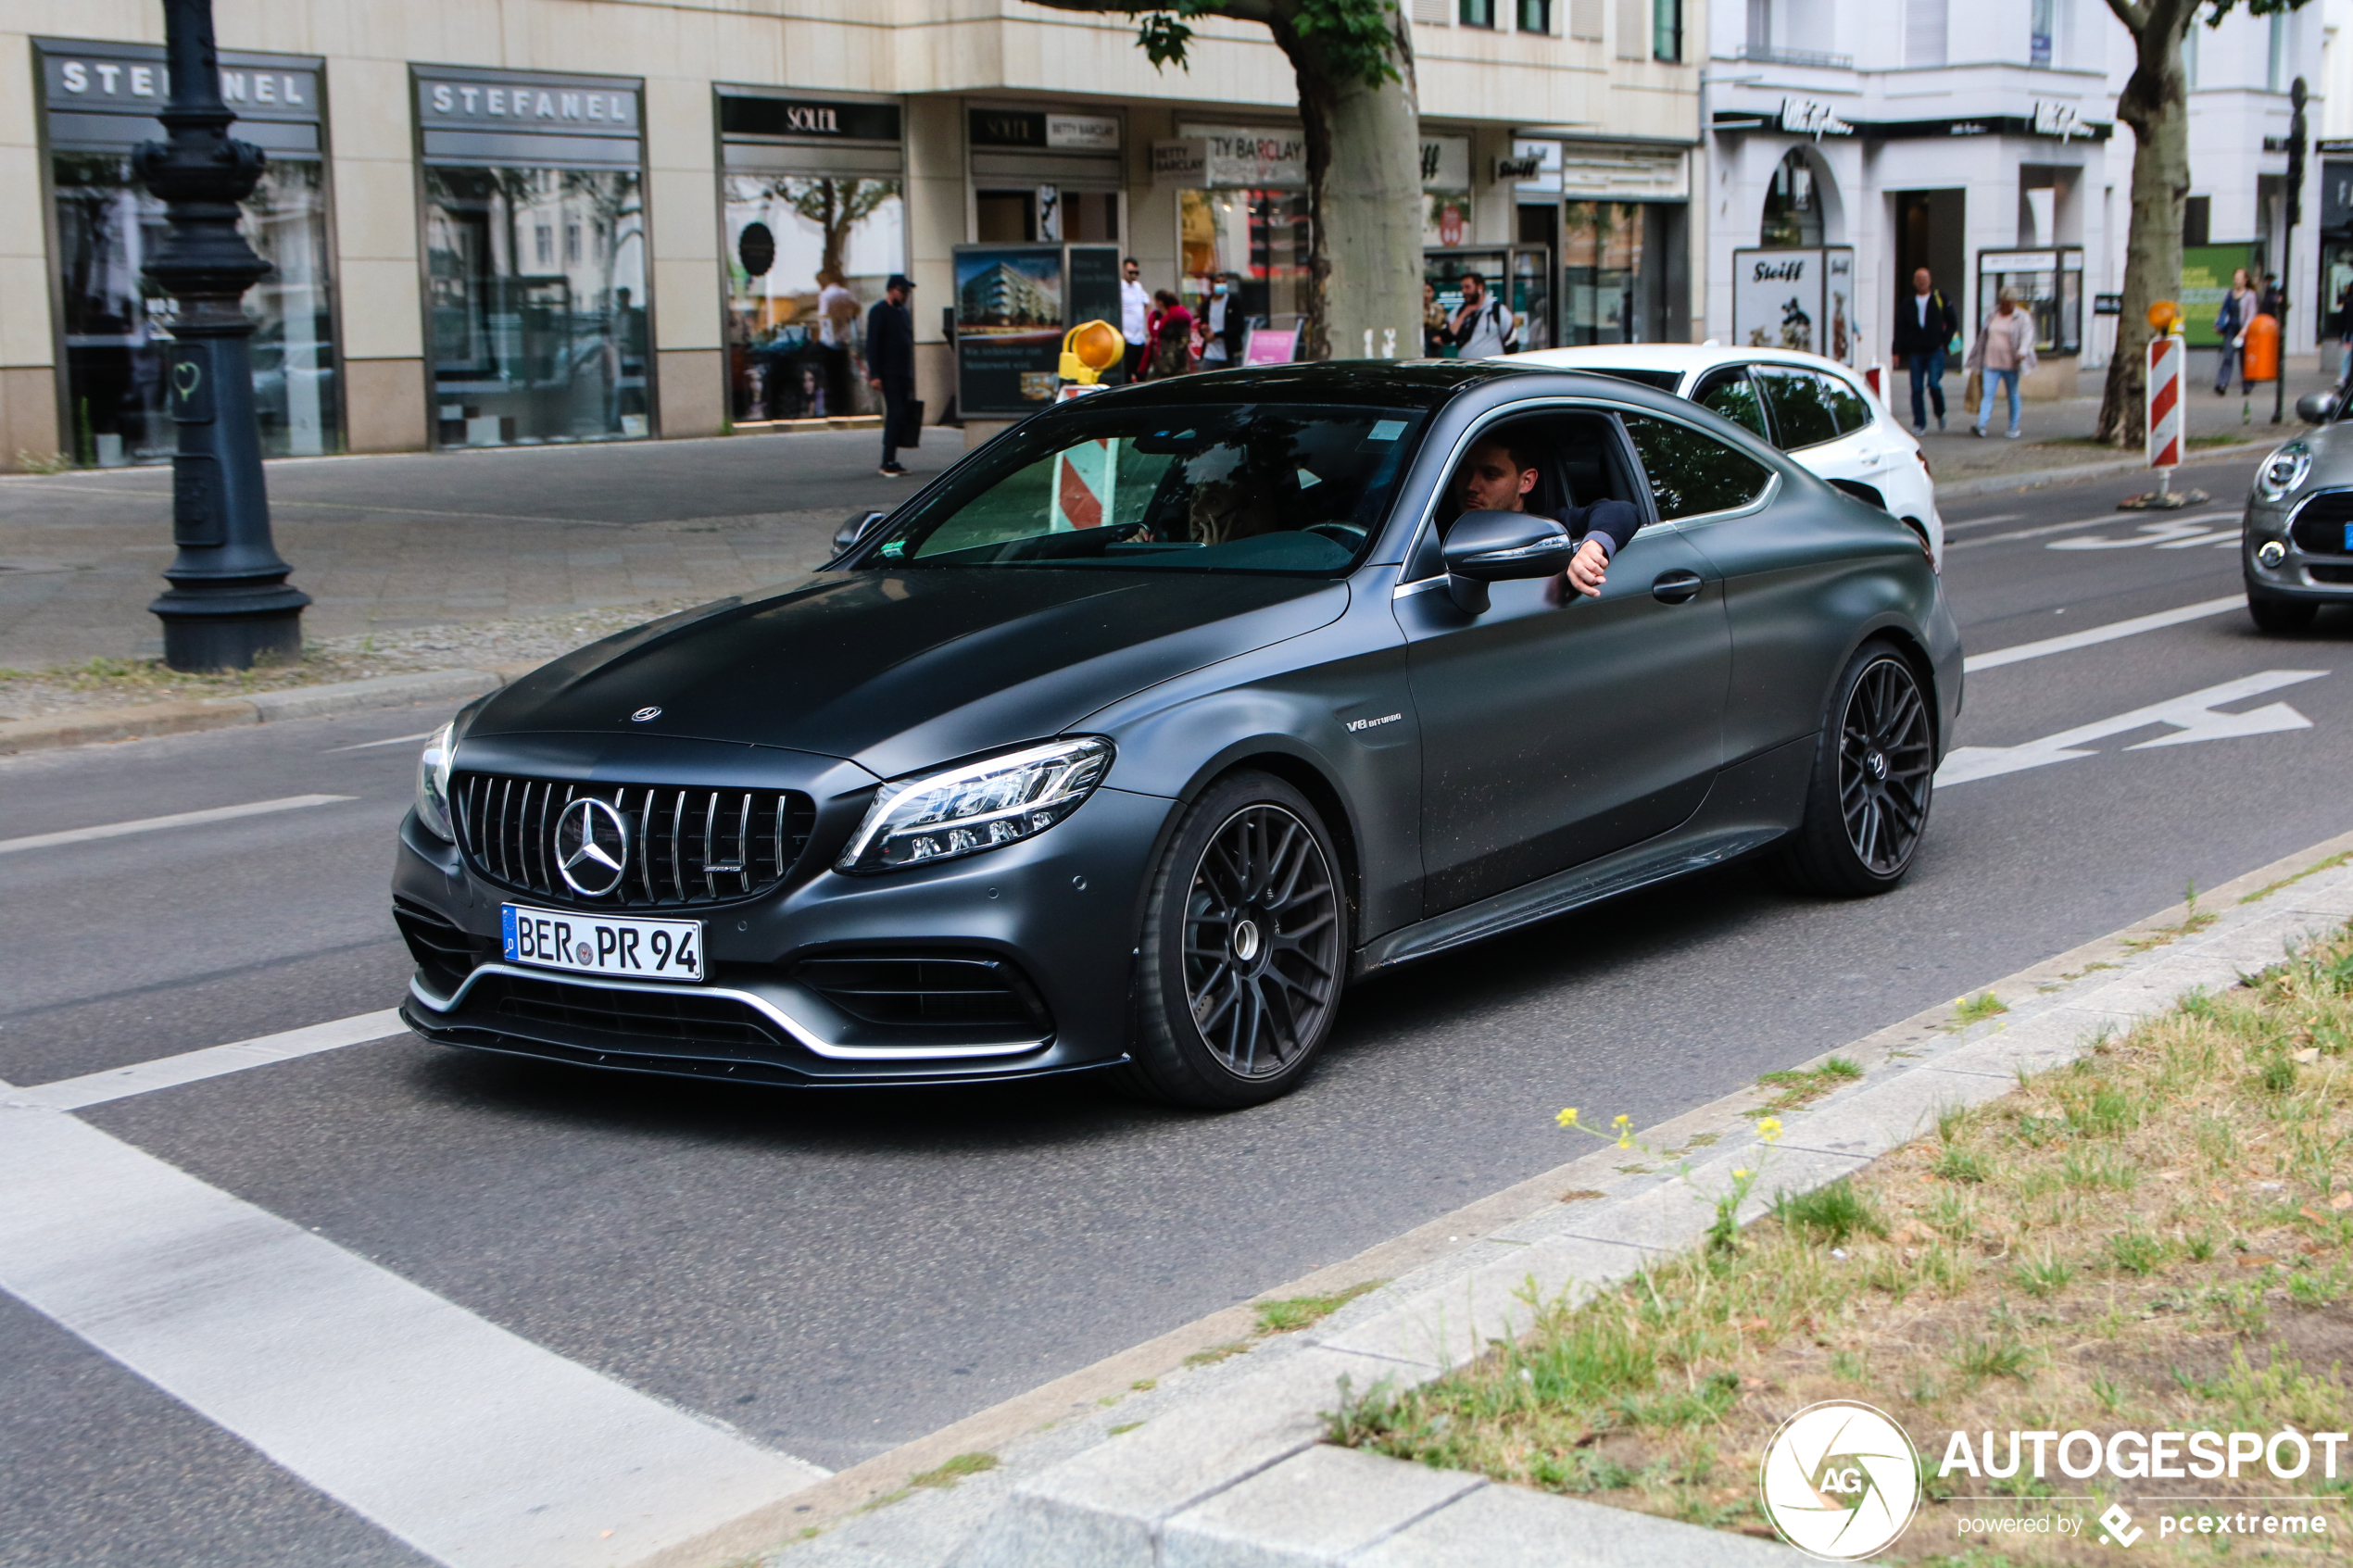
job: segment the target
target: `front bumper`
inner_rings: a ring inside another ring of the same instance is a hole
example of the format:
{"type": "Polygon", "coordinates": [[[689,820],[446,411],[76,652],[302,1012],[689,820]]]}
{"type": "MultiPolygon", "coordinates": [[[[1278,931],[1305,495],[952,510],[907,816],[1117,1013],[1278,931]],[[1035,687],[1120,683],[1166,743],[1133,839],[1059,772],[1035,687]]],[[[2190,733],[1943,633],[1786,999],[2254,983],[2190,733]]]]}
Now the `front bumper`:
{"type": "Polygon", "coordinates": [[[794,873],[771,893],[735,903],[612,912],[703,921],[704,985],[614,980],[504,962],[500,950],[500,905],[583,911],[501,888],[466,864],[459,850],[406,819],[394,882],[396,918],[420,965],[401,1015],[422,1036],[449,1045],[623,1070],[797,1085],[966,1082],[1043,1075],[1126,1060],[1138,922],[1153,853],[1175,801],[1102,787],[1067,820],[1036,837],[965,859],[874,876],[845,876],[829,870],[840,831],[812,837],[794,873]],[[887,994],[859,982],[858,974],[889,974],[887,994]]]}
{"type": "Polygon", "coordinates": [[[2330,603],[2353,601],[2353,548],[2332,550],[2317,546],[2326,541],[2320,536],[2332,531],[2319,527],[2310,508],[2348,509],[2348,492],[2322,490],[2296,496],[2286,505],[2251,499],[2243,519],[2241,551],[2244,577],[2249,591],[2272,597],[2330,603]],[[2284,556],[2276,566],[2266,566],[2257,558],[2263,546],[2275,541],[2284,546],[2284,556]]]}

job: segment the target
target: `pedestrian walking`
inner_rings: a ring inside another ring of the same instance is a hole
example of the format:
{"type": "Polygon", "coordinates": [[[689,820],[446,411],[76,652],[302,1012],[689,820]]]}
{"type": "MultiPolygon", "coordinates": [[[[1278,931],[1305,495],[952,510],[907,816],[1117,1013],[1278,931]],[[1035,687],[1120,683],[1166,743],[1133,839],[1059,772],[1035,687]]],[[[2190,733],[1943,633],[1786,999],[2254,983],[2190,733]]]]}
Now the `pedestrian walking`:
{"type": "MultiPolygon", "coordinates": [[[[2257,311],[2258,299],[2246,269],[2234,270],[2233,284],[2219,307],[2214,328],[2222,344],[2214,390],[2217,395],[2226,395],[2234,369],[2243,372],[2245,334],[2257,311]]],[[[2241,389],[2243,394],[2247,390],[2242,375],[2241,389]]]]}
{"type": "Polygon", "coordinates": [[[1202,318],[1199,363],[1204,368],[1221,368],[1240,363],[1247,320],[1239,296],[1239,275],[1229,272],[1215,280],[1202,318]]]}
{"type": "Polygon", "coordinates": [[[1155,380],[1183,374],[1192,369],[1191,358],[1194,319],[1174,292],[1164,289],[1155,292],[1156,308],[1149,323],[1151,346],[1149,375],[1155,380]]]}
{"type": "Polygon", "coordinates": [[[1960,330],[1957,313],[1934,283],[1930,270],[1921,267],[1914,274],[1912,294],[1898,303],[1890,347],[1898,367],[1908,369],[1910,377],[1912,426],[1916,433],[1924,433],[1931,399],[1939,431],[1945,429],[1946,407],[1942,381],[1946,370],[1949,347],[1960,330]]]}
{"type": "Polygon", "coordinates": [[[1448,314],[1438,301],[1434,284],[1425,280],[1424,288],[1422,335],[1422,352],[1424,358],[1444,358],[1444,351],[1452,343],[1451,328],[1448,314]]]}
{"type": "Polygon", "coordinates": [[[2335,328],[2340,345],[2340,363],[2337,385],[2341,389],[2353,380],[2353,282],[2348,282],[2340,289],[2335,301],[2335,328]]]}
{"type": "Polygon", "coordinates": [[[915,361],[912,320],[908,306],[914,285],[906,276],[894,274],[887,280],[885,295],[869,311],[866,331],[868,383],[880,393],[884,405],[881,474],[894,478],[903,476],[908,470],[897,461],[897,449],[904,418],[915,390],[915,361]]]}
{"type": "Polygon", "coordinates": [[[2032,317],[2019,307],[2015,294],[2007,288],[2001,292],[1995,311],[1982,326],[1964,367],[1980,371],[1982,378],[1982,396],[1972,432],[1979,438],[1986,437],[1997,390],[2007,390],[2008,420],[2007,437],[2016,440],[2020,434],[2020,376],[2038,367],[2032,317]]]}
{"type": "Polygon", "coordinates": [[[1131,256],[1123,261],[1121,289],[1122,332],[1125,344],[1120,377],[1130,383],[1140,379],[1150,344],[1149,329],[1153,303],[1151,294],[1140,283],[1140,266],[1137,259],[1131,256]]]}
{"type": "Polygon", "coordinates": [[[1455,313],[1452,326],[1453,340],[1460,345],[1459,357],[1469,360],[1510,353],[1516,349],[1516,323],[1505,301],[1488,294],[1483,275],[1475,270],[1465,273],[1461,282],[1464,302],[1455,313]]]}

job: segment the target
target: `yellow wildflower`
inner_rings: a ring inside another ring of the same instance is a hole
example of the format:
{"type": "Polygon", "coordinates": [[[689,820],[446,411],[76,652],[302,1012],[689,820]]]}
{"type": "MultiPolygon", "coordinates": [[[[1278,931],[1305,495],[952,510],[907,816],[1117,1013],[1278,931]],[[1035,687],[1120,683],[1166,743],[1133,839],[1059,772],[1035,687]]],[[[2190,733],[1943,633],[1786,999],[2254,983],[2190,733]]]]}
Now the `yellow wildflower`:
{"type": "Polygon", "coordinates": [[[1617,1146],[1621,1148],[1631,1148],[1633,1141],[1630,1131],[1630,1115],[1621,1114],[1614,1118],[1613,1126],[1617,1134],[1617,1146]]]}
{"type": "Polygon", "coordinates": [[[1768,1117],[1761,1120],[1756,1126],[1756,1130],[1761,1139],[1768,1144],[1777,1141],[1782,1131],[1782,1123],[1777,1117],[1768,1117]]]}
{"type": "Polygon", "coordinates": [[[1564,1128],[1571,1128],[1577,1125],[1579,1110],[1576,1107],[1563,1109],[1555,1117],[1556,1124],[1564,1128]]]}

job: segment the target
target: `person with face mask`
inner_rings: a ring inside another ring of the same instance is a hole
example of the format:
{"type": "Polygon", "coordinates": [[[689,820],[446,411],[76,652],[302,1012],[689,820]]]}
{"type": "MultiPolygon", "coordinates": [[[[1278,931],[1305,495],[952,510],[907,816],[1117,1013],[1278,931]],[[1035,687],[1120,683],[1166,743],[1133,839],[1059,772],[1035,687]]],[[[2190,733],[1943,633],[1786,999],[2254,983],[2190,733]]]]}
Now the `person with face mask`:
{"type": "Polygon", "coordinates": [[[1208,369],[1240,363],[1248,320],[1239,296],[1240,281],[1238,274],[1228,272],[1217,278],[1212,285],[1211,296],[1202,315],[1202,336],[1200,358],[1202,368],[1208,369]]]}

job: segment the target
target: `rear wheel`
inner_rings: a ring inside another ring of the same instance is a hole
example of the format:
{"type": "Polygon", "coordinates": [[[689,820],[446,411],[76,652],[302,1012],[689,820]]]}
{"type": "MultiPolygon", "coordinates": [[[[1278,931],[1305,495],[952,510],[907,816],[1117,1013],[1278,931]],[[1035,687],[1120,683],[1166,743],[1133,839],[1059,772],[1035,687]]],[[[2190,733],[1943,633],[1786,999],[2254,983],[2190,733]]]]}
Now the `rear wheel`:
{"type": "Polygon", "coordinates": [[[1786,880],[1806,892],[1849,897],[1882,893],[1897,885],[1907,872],[1925,831],[1931,798],[1934,748],[1929,708],[1917,674],[1908,661],[1884,644],[1860,649],[1843,672],[1819,736],[1803,822],[1781,849],[1780,867],[1786,880]]]}
{"type": "Polygon", "coordinates": [[[1217,781],[1192,805],[1164,854],[1148,904],[1141,942],[1142,972],[1131,1083],[1152,1098],[1207,1110],[1265,1103],[1286,1093],[1299,1082],[1331,1028],[1345,974],[1346,909],[1330,840],[1314,807],[1294,787],[1270,775],[1248,771],[1217,781]]]}
{"type": "Polygon", "coordinates": [[[2262,593],[2250,585],[2247,592],[2247,601],[2250,617],[2259,630],[2270,634],[2287,634],[2306,631],[2315,621],[2318,606],[2311,601],[2262,593]]]}

